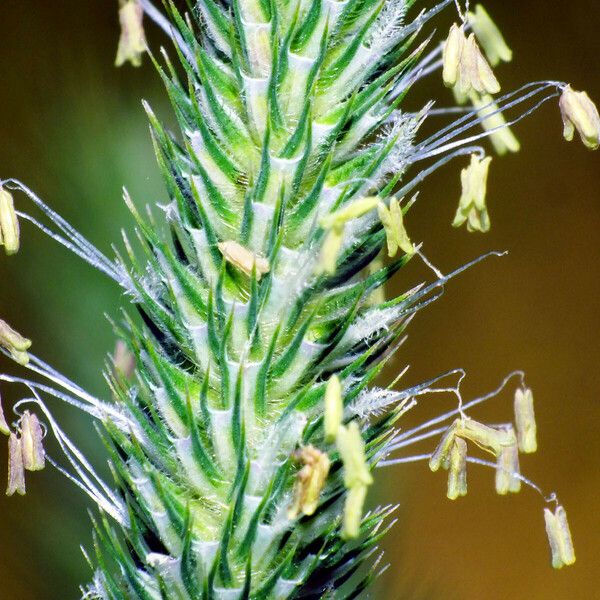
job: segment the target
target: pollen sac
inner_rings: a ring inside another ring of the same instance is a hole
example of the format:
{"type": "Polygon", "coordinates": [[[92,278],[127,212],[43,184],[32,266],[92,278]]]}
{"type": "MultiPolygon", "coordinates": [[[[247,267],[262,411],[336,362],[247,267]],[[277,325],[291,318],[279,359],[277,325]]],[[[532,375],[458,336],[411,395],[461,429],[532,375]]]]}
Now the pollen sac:
{"type": "Polygon", "coordinates": [[[328,381],[325,393],[325,405],[324,420],[325,440],[330,443],[335,441],[339,429],[342,422],[343,414],[342,388],[339,379],[337,375],[332,375],[328,381]]]}
{"type": "Polygon", "coordinates": [[[45,466],[45,453],[43,445],[43,431],[36,415],[25,411],[21,420],[21,442],[24,468],[29,471],[35,471],[42,470],[45,466]]]}
{"type": "Polygon", "coordinates": [[[299,514],[312,515],[316,510],[321,492],[323,488],[329,472],[330,462],[328,455],[314,447],[309,445],[301,449],[296,455],[297,460],[303,465],[297,474],[292,505],[288,508],[288,518],[295,519],[299,514]]]}
{"type": "Polygon", "coordinates": [[[576,559],[571,535],[565,511],[561,505],[556,507],[554,514],[549,508],[544,508],[544,514],[546,531],[551,551],[551,555],[552,565],[555,569],[559,569],[566,565],[572,565],[576,559]]]}
{"type": "Polygon", "coordinates": [[[412,255],[415,251],[404,226],[402,211],[398,199],[392,198],[390,202],[389,209],[383,202],[379,202],[377,206],[379,217],[383,225],[386,235],[388,254],[389,257],[394,257],[399,247],[406,254],[412,255]]]}
{"type": "Polygon", "coordinates": [[[448,37],[444,45],[443,52],[443,78],[444,84],[448,87],[452,87],[456,86],[458,80],[460,67],[460,62],[464,44],[466,40],[463,28],[454,23],[450,29],[448,37]]]}
{"type": "Polygon", "coordinates": [[[258,256],[237,242],[233,241],[226,241],[218,244],[219,249],[226,261],[232,264],[247,275],[251,275],[255,271],[257,280],[270,271],[269,260],[258,256]]]}
{"type": "Polygon", "coordinates": [[[360,527],[365,499],[366,499],[367,489],[367,485],[356,485],[348,489],[344,508],[342,530],[342,537],[347,540],[357,538],[360,532],[360,527]]]}
{"type": "Polygon", "coordinates": [[[473,153],[469,166],[461,171],[461,177],[462,191],[458,208],[451,226],[458,227],[467,222],[467,228],[469,232],[476,231],[487,232],[491,226],[485,201],[487,185],[487,179],[491,157],[487,157],[482,160],[473,153]]]}
{"type": "Polygon", "coordinates": [[[18,218],[15,211],[13,198],[11,194],[4,189],[0,188],[0,244],[4,245],[6,254],[12,255],[18,252],[20,245],[20,232],[18,218]]]}
{"type": "Polygon", "coordinates": [[[497,154],[501,156],[509,152],[517,153],[520,149],[520,143],[507,124],[505,119],[498,107],[494,102],[492,97],[486,94],[482,95],[474,94],[470,94],[469,96],[473,105],[477,111],[483,130],[488,132],[488,136],[497,154]]]}
{"type": "Polygon", "coordinates": [[[449,465],[447,489],[447,497],[452,500],[456,499],[467,494],[467,465],[466,461],[467,455],[467,443],[461,438],[455,437],[451,446],[449,460],[449,465]]]}
{"type": "Polygon", "coordinates": [[[497,458],[495,480],[496,492],[500,495],[505,495],[509,493],[518,493],[521,488],[521,481],[519,477],[520,472],[518,447],[516,443],[506,446],[502,446],[497,458]]]}
{"type": "Polygon", "coordinates": [[[6,493],[7,496],[11,496],[17,493],[23,496],[26,492],[24,468],[21,439],[15,433],[11,432],[8,442],[8,483],[6,493]]]}
{"type": "Polygon", "coordinates": [[[441,467],[448,468],[450,451],[455,440],[456,430],[459,421],[455,420],[453,424],[446,430],[434,452],[432,454],[429,461],[429,467],[431,471],[436,472],[441,467]]]}
{"type": "Polygon", "coordinates": [[[349,489],[355,485],[364,485],[369,486],[374,482],[366,459],[363,440],[357,423],[353,420],[347,427],[341,426],[338,431],[337,440],[337,447],[344,466],[344,481],[345,487],[349,489]]]}
{"type": "Polygon", "coordinates": [[[505,447],[516,445],[516,439],[513,430],[496,429],[466,417],[456,420],[456,435],[471,441],[482,449],[491,453],[497,457],[505,447]]]}
{"type": "Polygon", "coordinates": [[[115,64],[117,67],[122,66],[127,60],[135,67],[141,66],[142,62],[141,58],[146,49],[146,43],[143,25],[143,9],[139,0],[121,0],[121,6],[119,10],[119,18],[121,31],[115,64]]]}
{"type": "Polygon", "coordinates": [[[8,351],[15,362],[23,366],[28,364],[29,360],[29,355],[27,354],[27,350],[31,345],[31,341],[24,337],[14,330],[4,321],[0,319],[0,346],[4,347],[8,351]]]}
{"type": "Polygon", "coordinates": [[[527,388],[518,388],[515,393],[514,402],[514,409],[518,446],[520,451],[524,453],[534,453],[537,449],[537,429],[534,412],[533,395],[531,389],[527,388]]]}
{"type": "Polygon", "coordinates": [[[498,65],[501,61],[508,62],[512,61],[512,51],[506,43],[499,29],[482,5],[478,4],[475,8],[475,12],[468,12],[467,15],[468,22],[482,47],[489,62],[493,67],[498,65]]]}
{"type": "Polygon", "coordinates": [[[589,97],[586,92],[578,92],[572,89],[568,84],[564,89],[559,101],[559,105],[564,126],[563,135],[567,141],[572,141],[576,129],[584,145],[588,148],[594,150],[600,146],[600,116],[596,106],[589,97]]]}
{"type": "Polygon", "coordinates": [[[481,52],[473,33],[467,39],[463,28],[453,23],[443,49],[443,81],[446,86],[457,89],[460,96],[464,96],[473,91],[480,94],[485,93],[495,94],[500,91],[500,85],[487,61],[481,52]]]}
{"type": "Polygon", "coordinates": [[[363,216],[374,209],[378,204],[378,198],[374,196],[359,199],[340,209],[320,219],[320,225],[325,229],[338,228],[343,226],[348,222],[359,217],[363,216]]]}
{"type": "Polygon", "coordinates": [[[338,257],[343,244],[344,230],[344,226],[333,226],[327,233],[324,239],[316,269],[316,275],[324,274],[334,274],[336,270],[338,257]]]}

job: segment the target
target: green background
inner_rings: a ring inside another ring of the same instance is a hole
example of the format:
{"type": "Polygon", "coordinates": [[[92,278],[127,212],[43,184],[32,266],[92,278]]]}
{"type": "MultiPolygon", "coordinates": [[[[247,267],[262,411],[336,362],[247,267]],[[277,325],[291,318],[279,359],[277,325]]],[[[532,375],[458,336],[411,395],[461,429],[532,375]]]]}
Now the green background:
{"type": "MultiPolygon", "coordinates": [[[[492,162],[488,200],[493,229],[485,237],[449,227],[459,194],[459,161],[447,166],[428,181],[406,223],[414,241],[424,241],[424,252],[445,272],[490,249],[509,250],[508,257],[491,259],[449,284],[443,298],[418,315],[388,377],[410,363],[405,383],[414,383],[460,365],[469,371],[464,388],[466,398],[494,389],[506,373],[523,368],[535,393],[539,428],[539,453],[522,459],[523,471],[546,490],[557,489],[570,517],[578,558],[576,566],[555,573],[549,566],[540,497],[525,489],[518,497],[498,498],[493,492],[493,472],[470,468],[468,497],[454,503],[445,500],[445,476],[430,473],[424,463],[378,471],[377,493],[381,502],[400,502],[398,521],[384,544],[391,565],[375,594],[377,598],[589,599],[600,595],[600,471],[600,301],[600,154],[562,141],[559,111],[553,102],[515,129],[524,147],[520,154],[492,162]]],[[[120,244],[120,229],[132,226],[119,194],[124,184],[141,206],[166,200],[156,170],[140,98],[145,97],[168,123],[172,120],[159,83],[147,58],[142,69],[112,68],[118,35],[116,2],[5,0],[0,8],[0,176],[21,178],[109,256],[111,244],[120,244]]],[[[35,353],[95,394],[108,395],[100,370],[115,341],[103,313],[115,316],[125,300],[114,285],[27,225],[22,226],[22,251],[13,258],[0,257],[0,315],[33,340],[35,353]]],[[[78,545],[91,546],[87,505],[78,490],[51,469],[28,477],[28,495],[23,498],[0,498],[0,599],[64,600],[78,597],[77,586],[90,577],[78,545]]],[[[515,61],[496,70],[505,90],[544,77],[568,80],[600,101],[600,6],[593,0],[558,3],[524,0],[486,3],[514,49],[515,61]]],[[[71,410],[52,404],[56,415],[84,451],[103,469],[104,454],[89,423],[71,410]]],[[[452,405],[451,398],[432,397],[405,417],[407,426],[452,405]]],[[[510,416],[511,400],[508,394],[475,415],[493,422],[510,416]]],[[[404,290],[431,274],[416,262],[396,279],[396,291],[404,290]]],[[[427,80],[410,102],[436,96],[445,104],[451,100],[436,78],[427,80]]],[[[4,384],[0,388],[6,413],[25,390],[4,384]]],[[[154,48],[165,41],[155,31],[149,35],[154,48]]],[[[13,366],[3,359],[1,370],[13,373],[13,366]]]]}

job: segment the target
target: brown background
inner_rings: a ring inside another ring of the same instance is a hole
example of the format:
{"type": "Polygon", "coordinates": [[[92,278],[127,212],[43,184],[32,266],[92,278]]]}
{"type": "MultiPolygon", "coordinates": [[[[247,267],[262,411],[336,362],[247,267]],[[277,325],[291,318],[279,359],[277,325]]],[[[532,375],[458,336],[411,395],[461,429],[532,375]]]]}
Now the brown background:
{"type": "MultiPolygon", "coordinates": [[[[484,237],[449,227],[459,192],[458,161],[430,178],[407,222],[414,241],[423,241],[427,256],[445,272],[490,249],[509,250],[507,257],[487,261],[449,284],[444,297],[417,317],[393,370],[412,365],[405,382],[413,383],[458,366],[468,369],[465,397],[492,390],[511,369],[523,368],[536,395],[540,452],[521,461],[524,472],[547,490],[556,489],[569,512],[578,558],[576,566],[556,573],[549,566],[540,497],[526,489],[517,497],[499,498],[493,493],[493,472],[471,468],[468,497],[454,503],[446,501],[444,475],[429,473],[424,463],[377,472],[379,500],[401,503],[395,528],[384,544],[391,566],[376,593],[376,598],[539,599],[584,599],[600,597],[600,519],[598,510],[600,442],[599,308],[600,274],[600,155],[562,141],[559,111],[552,103],[516,129],[524,147],[520,154],[492,162],[489,197],[492,231],[484,237]]],[[[19,176],[108,254],[122,227],[131,225],[119,197],[123,183],[141,203],[163,201],[139,97],[148,98],[163,117],[170,118],[158,81],[147,61],[141,70],[112,68],[118,33],[114,2],[5,0],[0,9],[0,176],[19,176]]],[[[106,394],[100,371],[105,355],[113,346],[112,333],[102,313],[116,314],[122,299],[111,284],[26,226],[20,255],[0,261],[0,315],[33,338],[36,353],[95,393],[106,394]]],[[[0,499],[0,598],[59,600],[77,597],[77,585],[89,578],[78,544],[91,545],[85,501],[74,487],[50,469],[28,478],[29,492],[25,498],[0,499]]],[[[591,0],[564,3],[526,0],[487,3],[515,52],[515,62],[497,69],[505,90],[544,77],[568,80],[600,101],[599,53],[600,5],[591,0]]],[[[82,448],[102,466],[104,454],[87,422],[59,406],[55,412],[82,448]]],[[[450,398],[427,399],[405,419],[409,425],[452,405],[450,398]]],[[[493,422],[510,416],[510,398],[507,394],[476,415],[493,422]]],[[[397,278],[397,292],[430,274],[414,264],[397,278]]],[[[5,410],[24,391],[1,385],[5,410]]],[[[433,79],[421,97],[436,94],[447,103],[450,98],[433,79]]]]}

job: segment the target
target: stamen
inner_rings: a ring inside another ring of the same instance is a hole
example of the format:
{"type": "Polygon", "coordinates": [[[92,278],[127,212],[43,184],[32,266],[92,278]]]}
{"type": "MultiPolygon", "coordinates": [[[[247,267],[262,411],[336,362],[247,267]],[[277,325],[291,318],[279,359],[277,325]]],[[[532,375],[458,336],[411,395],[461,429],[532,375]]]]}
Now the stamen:
{"type": "MultiPolygon", "coordinates": [[[[516,443],[509,446],[503,446],[497,457],[497,461],[495,481],[496,492],[500,495],[505,495],[510,492],[515,493],[519,492],[521,487],[521,480],[516,476],[520,473],[518,451],[518,447],[516,443]]],[[[514,437],[514,432],[512,432],[512,426],[509,427],[514,437]]]]}
{"type": "Polygon", "coordinates": [[[347,222],[365,215],[378,206],[379,199],[375,196],[371,196],[358,199],[343,207],[336,211],[321,218],[319,222],[322,228],[326,229],[339,228],[343,227],[347,222]]]}
{"type": "Polygon", "coordinates": [[[600,146],[600,117],[597,107],[591,100],[586,92],[578,92],[572,89],[570,85],[566,85],[563,90],[559,101],[559,105],[563,121],[564,127],[563,136],[568,141],[572,141],[576,128],[582,141],[587,148],[594,150],[600,146]]]}
{"type": "Polygon", "coordinates": [[[514,408],[517,437],[519,450],[524,453],[534,453],[537,449],[537,428],[535,418],[533,400],[533,395],[531,389],[524,387],[516,389],[514,400],[514,408]]]}
{"type": "Polygon", "coordinates": [[[21,439],[12,431],[8,441],[8,483],[6,493],[7,496],[11,496],[17,493],[20,495],[25,495],[26,491],[21,439]]]}
{"type": "Polygon", "coordinates": [[[128,379],[132,376],[135,370],[136,363],[135,362],[135,356],[128,350],[127,346],[123,340],[118,340],[115,345],[115,349],[113,355],[113,365],[114,373],[128,379]]]}
{"type": "Polygon", "coordinates": [[[144,12],[139,0],[121,0],[121,6],[119,10],[119,19],[121,28],[121,32],[115,64],[118,67],[123,65],[126,61],[130,61],[133,66],[138,67],[142,64],[141,56],[146,50],[146,43],[143,25],[143,18],[144,12]]]}
{"type": "Polygon", "coordinates": [[[43,439],[44,435],[38,419],[36,415],[25,410],[20,422],[23,459],[24,468],[29,471],[36,471],[44,469],[45,465],[45,453],[43,445],[43,439]]]}
{"type": "Polygon", "coordinates": [[[25,338],[13,329],[4,321],[0,319],[0,346],[6,349],[15,362],[23,366],[27,365],[29,362],[29,356],[26,350],[31,346],[31,342],[29,339],[25,338]]]}
{"type": "Polygon", "coordinates": [[[342,423],[343,413],[344,408],[343,404],[341,383],[337,375],[333,374],[329,379],[326,387],[325,396],[324,426],[326,442],[330,443],[336,440],[339,428],[342,423]]]}
{"type": "Polygon", "coordinates": [[[296,460],[300,461],[303,465],[297,475],[294,490],[294,498],[292,504],[288,510],[288,519],[295,519],[301,513],[308,516],[314,514],[318,506],[320,495],[328,475],[330,466],[329,455],[310,445],[303,448],[295,454],[296,460]]]}
{"type": "Polygon", "coordinates": [[[347,492],[343,518],[342,535],[343,539],[352,539],[358,537],[362,518],[362,511],[368,487],[373,481],[365,455],[364,442],[358,424],[353,420],[348,426],[341,426],[338,431],[337,446],[344,468],[344,482],[347,492]]]}
{"type": "Polygon", "coordinates": [[[490,141],[499,155],[503,155],[509,152],[518,152],[520,149],[520,143],[508,126],[504,117],[497,106],[493,101],[492,97],[488,95],[479,96],[471,93],[470,98],[481,120],[481,125],[485,131],[489,133],[490,141]]]}
{"type": "Polygon", "coordinates": [[[4,245],[6,254],[12,255],[18,252],[20,244],[19,237],[19,225],[17,215],[14,208],[14,203],[12,195],[0,186],[0,245],[4,245]]]}
{"type": "Polygon", "coordinates": [[[487,157],[482,160],[476,155],[472,154],[469,166],[461,171],[461,175],[462,193],[459,201],[459,205],[452,226],[457,228],[467,221],[467,228],[469,232],[476,231],[487,232],[491,226],[485,201],[488,174],[491,157],[487,157]]]}
{"type": "Polygon", "coordinates": [[[545,525],[549,543],[551,549],[552,565],[555,569],[559,569],[567,565],[572,565],[576,560],[570,531],[566,515],[566,512],[562,506],[558,505],[554,513],[549,509],[545,507],[544,511],[545,525]]]}
{"type": "Polygon", "coordinates": [[[512,61],[512,51],[506,43],[499,29],[482,5],[478,4],[475,8],[475,12],[467,12],[467,20],[481,45],[492,67],[497,66],[501,61],[508,62],[512,61]]]}
{"type": "Polygon", "coordinates": [[[0,433],[2,433],[5,435],[9,435],[10,433],[10,429],[6,420],[5,417],[2,405],[1,396],[0,397],[0,433]]]}
{"type": "Polygon", "coordinates": [[[326,234],[320,253],[318,262],[315,271],[315,275],[326,274],[334,274],[336,269],[338,256],[342,247],[344,235],[344,226],[334,226],[326,234]]]}
{"type": "Polygon", "coordinates": [[[381,201],[378,202],[377,207],[379,216],[385,230],[389,257],[394,257],[399,248],[408,255],[414,254],[415,249],[407,233],[404,225],[402,211],[398,199],[394,197],[390,202],[389,208],[381,201]]]}
{"type": "Polygon", "coordinates": [[[447,490],[447,497],[452,500],[456,499],[460,496],[465,496],[467,493],[467,472],[466,468],[467,448],[466,442],[461,438],[455,437],[450,452],[449,468],[447,490]]]}

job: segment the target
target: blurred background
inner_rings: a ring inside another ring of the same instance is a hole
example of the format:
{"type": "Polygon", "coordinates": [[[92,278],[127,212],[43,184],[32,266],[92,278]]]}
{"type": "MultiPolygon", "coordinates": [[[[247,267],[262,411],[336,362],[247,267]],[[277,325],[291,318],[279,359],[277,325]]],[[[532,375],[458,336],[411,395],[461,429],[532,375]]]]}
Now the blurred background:
{"type": "MultiPolygon", "coordinates": [[[[407,219],[413,241],[423,241],[427,257],[445,272],[491,249],[510,251],[504,258],[491,258],[450,283],[443,298],[418,315],[388,377],[410,363],[404,384],[416,383],[458,366],[469,372],[462,391],[467,399],[494,389],[511,369],[524,369],[535,395],[539,434],[539,453],[521,459],[522,471],[547,491],[556,489],[568,511],[577,553],[577,565],[555,573],[550,567],[540,497],[526,488],[518,496],[499,497],[494,494],[492,470],[470,468],[468,497],[455,502],[445,500],[445,475],[430,473],[424,462],[378,471],[378,502],[399,502],[398,521],[384,544],[390,568],[373,594],[377,598],[572,600],[600,597],[600,401],[600,155],[562,139],[558,105],[551,103],[515,129],[523,145],[522,153],[492,162],[488,200],[493,229],[485,237],[449,227],[460,191],[458,161],[437,172],[422,188],[419,201],[407,219]]],[[[55,3],[32,0],[4,0],[0,12],[3,32],[0,59],[0,176],[20,178],[107,254],[131,221],[120,199],[124,184],[139,204],[163,202],[166,198],[157,174],[140,97],[147,99],[167,124],[173,121],[158,80],[147,58],[142,69],[112,67],[118,38],[117,1],[65,0],[55,3]]],[[[94,394],[108,396],[101,372],[105,358],[115,345],[105,314],[116,317],[124,301],[115,285],[25,224],[20,254],[0,260],[0,316],[34,340],[34,352],[94,394]]],[[[79,491],[51,468],[28,478],[28,494],[23,498],[0,497],[0,600],[62,600],[79,598],[77,587],[91,576],[78,546],[92,547],[87,503],[79,491]]],[[[530,0],[504,2],[489,0],[486,4],[514,50],[514,62],[496,69],[505,90],[544,77],[569,81],[600,102],[600,5],[594,0],[558,3],[530,0]]],[[[103,449],[87,420],[61,406],[51,407],[82,450],[103,465],[103,449]]],[[[407,427],[454,405],[451,397],[430,397],[405,417],[407,427]]],[[[472,415],[494,422],[511,418],[512,396],[508,392],[472,415]]],[[[415,262],[396,279],[396,291],[404,290],[431,274],[415,262]]],[[[418,93],[448,103],[451,97],[433,78],[418,93]]],[[[24,390],[3,384],[0,389],[6,413],[24,390]]],[[[160,33],[149,32],[154,48],[163,41],[160,33]]],[[[1,370],[14,369],[5,359],[1,370]]]]}

